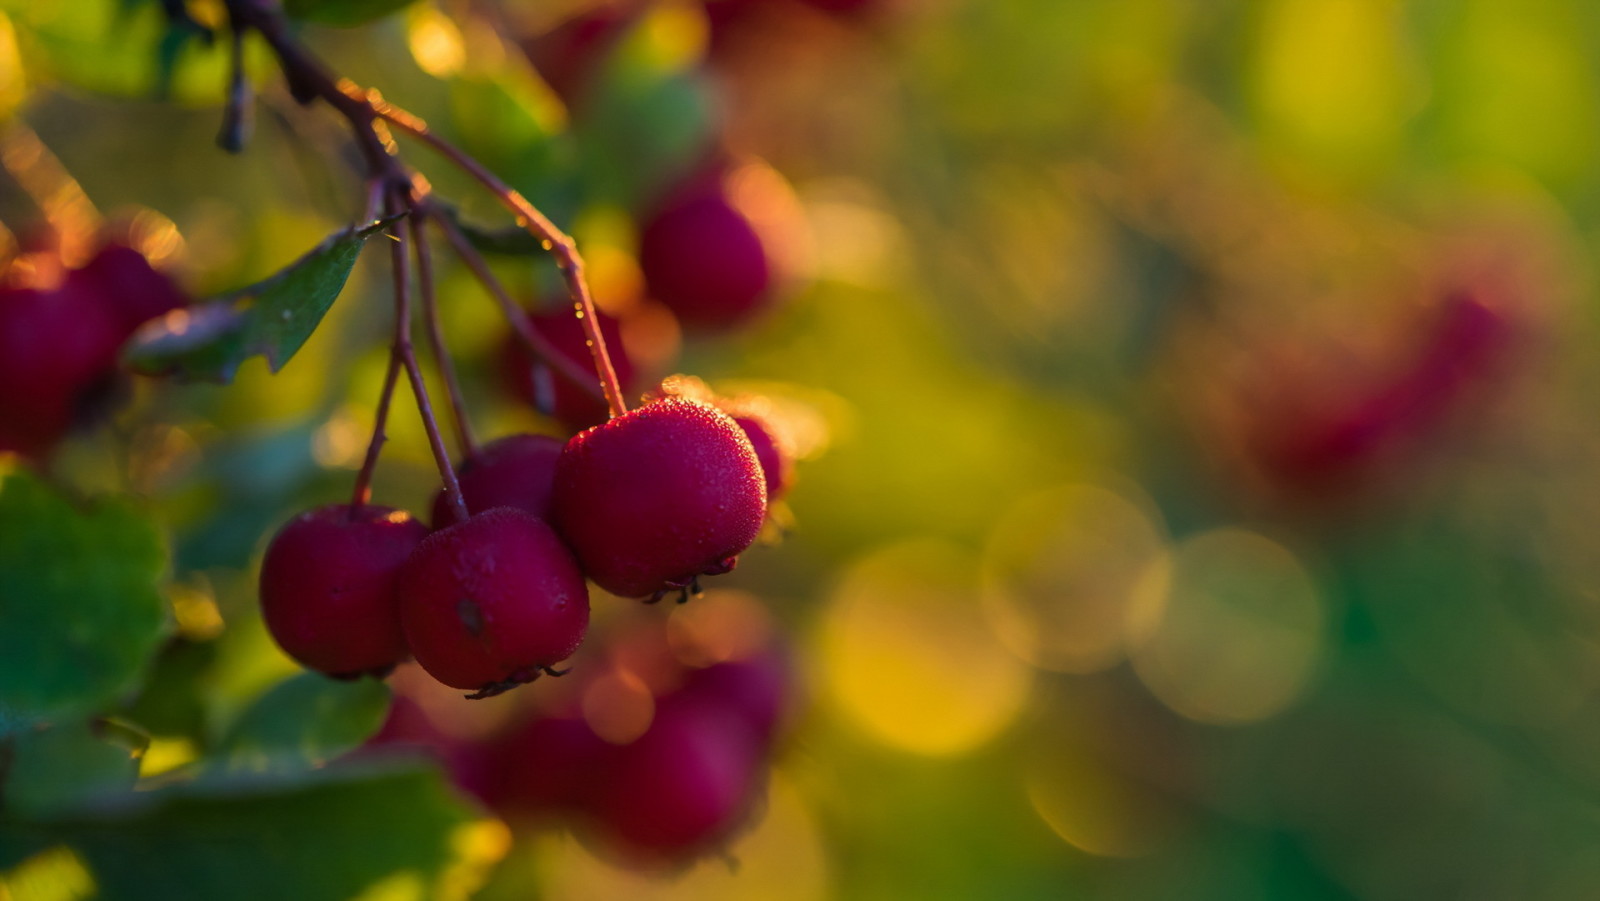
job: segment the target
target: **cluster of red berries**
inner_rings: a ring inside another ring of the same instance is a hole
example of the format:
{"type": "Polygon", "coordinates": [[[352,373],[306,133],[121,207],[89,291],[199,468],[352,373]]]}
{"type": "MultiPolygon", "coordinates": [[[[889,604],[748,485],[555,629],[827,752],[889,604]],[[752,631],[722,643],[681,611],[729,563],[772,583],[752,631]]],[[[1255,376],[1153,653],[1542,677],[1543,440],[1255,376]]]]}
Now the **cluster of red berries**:
{"type": "MultiPolygon", "coordinates": [[[[695,591],[700,577],[727,572],[759,533],[767,510],[769,482],[780,493],[786,462],[764,466],[749,434],[734,417],[703,401],[668,394],[566,440],[519,434],[489,443],[461,466],[460,484],[469,518],[460,521],[441,492],[431,530],[404,511],[372,505],[332,505],[304,513],[287,523],[271,541],[262,564],[260,591],[265,623],[284,650],[307,667],[341,678],[383,673],[410,656],[442,683],[487,697],[546,674],[578,648],[589,623],[587,579],[614,595],[655,599],[695,591]]],[[[770,457],[778,448],[769,431],[751,421],[770,457]]]]}
{"type": "Polygon", "coordinates": [[[603,649],[556,701],[529,706],[487,734],[467,739],[436,724],[423,704],[402,693],[368,749],[420,748],[438,757],[458,784],[516,826],[566,825],[592,846],[645,865],[671,865],[719,850],[751,819],[763,793],[767,765],[795,710],[794,678],[787,650],[771,632],[745,622],[723,625],[741,630],[737,642],[705,643],[656,621],[629,625],[603,638],[603,649]]]}
{"type": "Polygon", "coordinates": [[[0,282],[0,451],[11,451],[37,459],[47,456],[73,428],[99,418],[116,395],[121,375],[117,356],[122,345],[143,322],[189,304],[189,297],[167,276],[153,267],[139,250],[113,239],[102,244],[82,266],[67,267],[54,247],[23,254],[6,266],[0,282]]]}

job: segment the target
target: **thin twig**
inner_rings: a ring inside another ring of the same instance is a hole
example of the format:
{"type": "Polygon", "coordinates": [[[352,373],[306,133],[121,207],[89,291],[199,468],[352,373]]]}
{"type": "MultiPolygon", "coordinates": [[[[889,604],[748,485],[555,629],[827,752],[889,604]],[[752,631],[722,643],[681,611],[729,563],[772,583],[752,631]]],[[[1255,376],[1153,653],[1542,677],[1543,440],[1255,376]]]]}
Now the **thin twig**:
{"type": "Polygon", "coordinates": [[[620,385],[611,361],[584,275],[584,265],[573,241],[518,192],[507,185],[474,159],[432,132],[424,121],[368,92],[361,95],[375,114],[405,132],[421,140],[483,185],[513,214],[518,225],[540,239],[546,249],[554,254],[588,339],[588,343],[612,417],[621,416],[627,409],[620,385]]]}
{"type": "Polygon", "coordinates": [[[450,217],[444,214],[435,214],[429,218],[437,223],[458,256],[496,302],[510,322],[514,333],[530,354],[544,362],[572,384],[600,399],[605,399],[604,390],[594,372],[578,363],[555,347],[547,338],[534,329],[525,312],[509,294],[482,257],[450,217]]]}
{"type": "MultiPolygon", "coordinates": [[[[397,229],[391,245],[391,259],[393,274],[396,318],[393,355],[399,358],[407,374],[446,493],[458,521],[466,521],[470,516],[434,414],[422,373],[416,359],[411,339],[411,310],[409,277],[410,259],[404,230],[397,229]]],[[[386,207],[391,215],[402,214],[414,203],[409,195],[397,188],[391,190],[386,207]]]]}
{"type": "Polygon", "coordinates": [[[431,253],[425,226],[428,215],[426,203],[417,207],[408,223],[418,274],[418,284],[427,336],[435,363],[445,384],[454,419],[458,441],[463,459],[470,459],[476,455],[477,447],[472,432],[454,361],[443,339],[443,331],[438,309],[434,283],[431,253]]]}
{"type": "Polygon", "coordinates": [[[351,513],[352,519],[360,509],[370,501],[370,485],[382,446],[387,439],[386,425],[400,367],[399,357],[391,354],[386,374],[375,414],[374,428],[363,463],[356,480],[351,503],[351,513]]]}

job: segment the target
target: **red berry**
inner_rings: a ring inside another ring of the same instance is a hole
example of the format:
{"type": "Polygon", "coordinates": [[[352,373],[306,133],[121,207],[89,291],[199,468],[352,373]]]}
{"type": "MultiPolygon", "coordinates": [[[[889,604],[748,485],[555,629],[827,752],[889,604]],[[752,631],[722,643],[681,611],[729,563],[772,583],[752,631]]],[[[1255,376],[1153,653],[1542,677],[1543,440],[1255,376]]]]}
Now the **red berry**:
{"type": "Polygon", "coordinates": [[[765,482],[749,440],[730,417],[705,403],[667,396],[572,437],[557,463],[553,508],[556,525],[569,542],[589,578],[611,593],[636,598],[689,587],[699,575],[727,572],[758,534],[766,511],[765,482]]]}
{"type": "Polygon", "coordinates": [[[635,742],[617,749],[592,810],[604,836],[629,854],[654,861],[677,862],[718,848],[748,819],[760,788],[764,759],[750,733],[726,710],[680,698],[663,700],[649,729],[635,742]]]}
{"type": "MultiPolygon", "coordinates": [[[[549,508],[555,465],[564,443],[557,438],[541,435],[521,434],[503,437],[484,445],[457,468],[458,479],[469,513],[478,513],[495,507],[506,506],[524,510],[542,519],[548,519],[549,508]]],[[[458,523],[454,507],[441,487],[432,505],[432,525],[436,530],[458,523]]]]}
{"type": "Polygon", "coordinates": [[[486,801],[501,814],[530,818],[583,811],[604,781],[616,747],[598,736],[581,716],[540,716],[518,724],[491,741],[486,751],[492,776],[486,801]]]}
{"type": "Polygon", "coordinates": [[[637,17],[637,11],[622,4],[611,4],[588,10],[558,24],[546,32],[523,42],[524,51],[535,68],[554,92],[570,107],[582,100],[592,78],[637,17]]]}
{"type": "Polygon", "coordinates": [[[791,711],[794,682],[791,660],[778,646],[770,646],[749,657],[718,662],[706,667],[688,670],[678,694],[721,707],[733,713],[750,731],[761,747],[767,747],[780,732],[791,711]]]}
{"type": "MultiPolygon", "coordinates": [[[[515,335],[508,335],[501,356],[502,370],[509,389],[540,411],[573,428],[587,427],[604,421],[609,411],[604,398],[578,386],[543,362],[532,357],[515,335]]],[[[586,374],[592,373],[594,368],[583,325],[568,307],[563,305],[550,312],[530,314],[528,318],[534,329],[586,374]]],[[[619,320],[597,310],[601,333],[605,340],[612,364],[625,394],[635,389],[636,369],[626,352],[619,320]]],[[[591,379],[598,386],[598,377],[591,379]]]]}
{"type": "Polygon", "coordinates": [[[759,461],[764,478],[769,502],[780,498],[787,490],[793,478],[793,457],[783,445],[778,436],[767,423],[756,417],[735,414],[734,419],[749,439],[759,461]]]}
{"type": "Polygon", "coordinates": [[[93,293],[115,318],[125,335],[130,334],[145,321],[188,305],[190,299],[169,277],[152,267],[145,256],[134,248],[118,243],[107,243],[82,267],[69,274],[69,281],[93,293]]]}
{"type": "Polygon", "coordinates": [[[9,450],[36,457],[46,455],[114,379],[117,349],[122,336],[114,319],[92,295],[69,282],[52,291],[24,287],[0,288],[0,451],[9,450]]]}
{"type": "Polygon", "coordinates": [[[640,236],[639,263],[651,295],[672,310],[686,328],[698,330],[726,330],[744,323],[766,308],[773,296],[777,274],[755,223],[737,207],[718,181],[678,198],[644,225],[640,236]]]}
{"type": "Polygon", "coordinates": [[[475,697],[486,697],[530,681],[571,655],[581,642],[588,624],[589,606],[585,581],[569,551],[547,524],[525,511],[501,506],[429,535],[403,565],[399,592],[401,621],[416,660],[430,675],[449,686],[476,691],[475,697]]]}
{"type": "Polygon", "coordinates": [[[383,673],[407,656],[407,648],[397,612],[396,579],[402,565],[428,533],[427,527],[403,511],[368,504],[354,510],[349,505],[331,505],[304,512],[284,525],[269,543],[260,573],[260,597],[265,624],[283,650],[304,666],[338,678],[383,673]]]}

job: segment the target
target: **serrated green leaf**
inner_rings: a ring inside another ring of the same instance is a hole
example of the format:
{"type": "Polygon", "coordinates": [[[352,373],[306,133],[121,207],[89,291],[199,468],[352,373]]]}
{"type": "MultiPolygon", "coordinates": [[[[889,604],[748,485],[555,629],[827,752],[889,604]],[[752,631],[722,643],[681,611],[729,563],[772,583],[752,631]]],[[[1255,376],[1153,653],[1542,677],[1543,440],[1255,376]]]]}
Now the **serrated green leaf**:
{"type": "Polygon", "coordinates": [[[390,225],[399,217],[390,217],[358,227],[350,227],[332,235],[300,259],[265,280],[232,295],[196,305],[145,325],[124,349],[124,360],[138,373],[228,383],[240,364],[250,357],[262,354],[275,373],[304,345],[340,293],[367,238],[390,225]]]}
{"type": "Polygon", "coordinates": [[[415,0],[284,0],[284,11],[290,17],[297,20],[344,27],[357,26],[389,15],[411,4],[415,0]]]}
{"type": "Polygon", "coordinates": [[[442,782],[439,773],[413,765],[366,765],[323,768],[287,776],[225,776],[122,795],[114,802],[46,822],[27,823],[0,819],[0,846],[67,845],[87,866],[101,901],[159,898],[226,898],[231,900],[345,901],[381,881],[402,880],[417,886],[411,897],[457,897],[465,893],[449,881],[459,877],[464,857],[481,867],[488,856],[463,847],[461,833],[476,817],[442,782]]]}
{"type": "Polygon", "coordinates": [[[103,708],[132,686],[168,630],[165,606],[157,586],[167,558],[155,524],[128,503],[108,501],[77,508],[32,476],[19,473],[9,476],[0,488],[0,733],[26,723],[90,714],[103,708]]]}
{"type": "Polygon", "coordinates": [[[236,722],[221,746],[222,765],[228,769],[260,771],[303,768],[323,764],[356,747],[379,729],[390,705],[390,691],[384,683],[374,680],[339,681],[308,671],[285,680],[266,692],[236,722]]]}
{"type": "Polygon", "coordinates": [[[133,752],[141,747],[123,740],[125,733],[103,729],[86,720],[75,720],[47,728],[20,733],[12,739],[12,758],[0,791],[5,810],[11,815],[38,819],[59,810],[75,807],[96,794],[109,794],[131,788],[137,778],[139,764],[133,752]]]}

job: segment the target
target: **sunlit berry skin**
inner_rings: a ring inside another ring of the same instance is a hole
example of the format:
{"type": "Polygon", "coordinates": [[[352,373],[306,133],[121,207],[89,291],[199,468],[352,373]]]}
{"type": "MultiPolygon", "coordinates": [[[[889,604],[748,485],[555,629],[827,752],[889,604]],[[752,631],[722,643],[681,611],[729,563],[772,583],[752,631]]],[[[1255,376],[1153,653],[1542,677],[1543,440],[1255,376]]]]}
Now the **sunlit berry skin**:
{"type": "MultiPolygon", "coordinates": [[[[501,368],[507,388],[539,411],[574,429],[587,427],[605,421],[608,411],[604,398],[596,392],[587,391],[530,354],[515,334],[509,334],[501,350],[501,368]]],[[[575,363],[580,371],[592,374],[594,367],[585,329],[569,307],[562,305],[553,311],[529,315],[528,320],[533,329],[550,342],[558,352],[575,363]]],[[[625,393],[631,392],[636,386],[636,369],[625,348],[619,320],[604,313],[597,312],[597,317],[613,368],[625,393]]],[[[596,376],[593,381],[597,388],[600,380],[596,376]]]]}
{"type": "Polygon", "coordinates": [[[701,331],[723,331],[743,324],[765,309],[773,298],[777,277],[776,268],[755,224],[734,204],[718,180],[708,180],[674,199],[645,223],[640,234],[638,261],[650,295],[672,310],[686,329],[701,331]]]}
{"type": "Polygon", "coordinates": [[[143,254],[129,246],[114,242],[103,245],[85,265],[69,274],[68,281],[96,294],[102,304],[108,308],[125,335],[130,334],[142,323],[189,304],[189,298],[167,275],[154,268],[143,254]]]}
{"type": "MultiPolygon", "coordinates": [[[[495,507],[506,506],[517,508],[548,520],[555,465],[564,444],[560,439],[545,435],[517,434],[503,437],[485,444],[457,468],[456,473],[469,513],[478,513],[495,507]]],[[[441,487],[433,502],[431,523],[436,530],[459,522],[454,507],[441,487]]]]}
{"type": "Polygon", "coordinates": [[[415,660],[433,677],[448,686],[475,691],[477,697],[486,697],[532,680],[572,654],[583,640],[589,617],[588,589],[573,557],[549,525],[525,511],[500,506],[429,535],[405,563],[400,578],[400,618],[415,660]]]}
{"type": "Polygon", "coordinates": [[[750,441],[759,461],[764,478],[769,502],[779,499],[786,493],[793,477],[793,460],[784,448],[776,435],[766,423],[755,417],[735,415],[734,420],[744,432],[750,441]]]}
{"type": "Polygon", "coordinates": [[[69,283],[53,290],[22,287],[0,289],[0,451],[14,451],[27,456],[43,457],[61,440],[114,374],[117,349],[122,336],[114,318],[87,292],[69,283]]]}
{"type": "Polygon", "coordinates": [[[305,512],[288,521],[271,540],[263,560],[259,584],[262,613],[270,633],[284,651],[305,667],[339,678],[385,672],[408,655],[397,611],[396,579],[401,567],[429,531],[406,512],[380,506],[330,505],[305,512]]]}
{"type": "Polygon", "coordinates": [[[607,777],[594,800],[592,810],[596,826],[608,842],[630,856],[653,862],[678,862],[716,849],[747,821],[760,787],[766,759],[751,735],[729,711],[684,697],[663,699],[648,730],[634,742],[618,748],[607,768],[607,777]]]}
{"type": "Polygon", "coordinates": [[[556,524],[591,579],[605,590],[626,597],[654,596],[691,585],[698,576],[727,572],[758,534],[766,511],[765,481],[753,448],[744,433],[730,417],[705,403],[667,396],[572,437],[558,461],[552,507],[556,524]]]}

